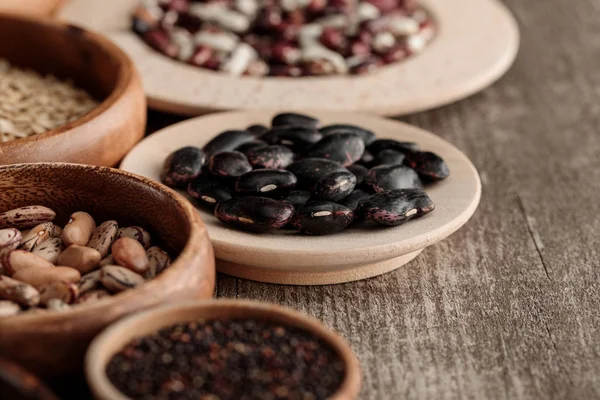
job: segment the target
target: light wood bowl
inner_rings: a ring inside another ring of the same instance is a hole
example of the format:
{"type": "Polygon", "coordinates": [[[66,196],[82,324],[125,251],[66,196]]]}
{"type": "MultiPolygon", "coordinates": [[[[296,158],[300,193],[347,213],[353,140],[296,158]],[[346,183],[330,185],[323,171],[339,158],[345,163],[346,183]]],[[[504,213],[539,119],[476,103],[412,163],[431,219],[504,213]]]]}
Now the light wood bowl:
{"type": "MultiPolygon", "coordinates": [[[[350,228],[334,235],[315,237],[284,230],[261,235],[235,230],[217,220],[211,213],[202,208],[199,210],[208,228],[216,253],[218,270],[231,275],[265,282],[291,284],[332,284],[368,278],[385,273],[400,267],[413,259],[425,248],[443,239],[457,230],[470,218],[478,205],[481,193],[481,184],[475,167],[462,152],[436,135],[400,122],[354,113],[338,113],[319,111],[305,111],[317,117],[324,123],[349,123],[363,126],[375,132],[378,137],[417,142],[422,149],[435,152],[445,159],[451,171],[449,178],[425,189],[437,206],[433,212],[424,217],[394,228],[350,228]]],[[[201,147],[213,137],[224,130],[242,128],[255,123],[269,124],[275,111],[264,110],[253,112],[229,112],[199,117],[170,126],[144,139],[123,160],[121,168],[158,181],[164,158],[177,148],[190,145],[201,147]]]]}
{"type": "Polygon", "coordinates": [[[108,379],[105,370],[112,357],[133,339],[154,333],[163,328],[182,322],[190,322],[202,319],[210,320],[243,319],[256,319],[270,321],[305,330],[324,340],[338,353],[346,367],[345,377],[338,391],[328,399],[333,400],[350,400],[358,398],[361,382],[361,372],[358,359],[344,339],[315,319],[290,309],[267,303],[235,300],[213,300],[159,308],[131,316],[110,326],[93,341],[86,355],[85,368],[88,382],[96,399],[101,400],[128,400],[108,379]]]}
{"type": "Polygon", "coordinates": [[[238,109],[275,109],[298,110],[310,108],[331,111],[363,112],[380,115],[401,115],[432,108],[460,100],[485,88],[501,77],[513,63],[519,47],[519,31],[515,19],[505,6],[498,0],[421,0],[422,4],[431,11],[439,26],[439,34],[422,53],[404,62],[387,66],[372,74],[359,76],[314,77],[294,78],[271,77],[265,78],[237,77],[194,67],[167,57],[152,49],[130,30],[130,14],[140,0],[71,0],[58,14],[59,18],[86,26],[107,35],[129,54],[140,71],[150,107],[182,115],[197,115],[215,111],[238,109]]]}
{"type": "Polygon", "coordinates": [[[96,98],[102,100],[100,105],[87,114],[68,124],[31,137],[0,143],[0,164],[52,161],[71,162],[110,166],[116,165],[131,147],[143,137],[146,120],[146,102],[138,74],[128,56],[106,38],[74,26],[43,19],[5,14],[0,14],[0,56],[21,67],[29,67],[41,73],[51,73],[61,78],[73,80],[76,85],[85,89],[96,98]]]}
{"type": "Polygon", "coordinates": [[[0,12],[12,13],[21,15],[42,16],[46,16],[51,15],[57,11],[57,10],[63,2],[63,0],[0,0],[0,12]]]}
{"type": "Polygon", "coordinates": [[[93,304],[76,307],[65,313],[21,314],[0,320],[0,354],[21,364],[41,375],[57,375],[76,370],[81,367],[85,350],[92,338],[110,323],[127,314],[156,305],[211,297],[214,291],[215,277],[214,255],[205,227],[194,208],[180,196],[164,186],[126,172],[110,168],[75,164],[51,163],[0,166],[0,211],[36,204],[48,206],[57,212],[56,223],[63,226],[71,213],[81,210],[89,212],[98,221],[116,219],[121,226],[140,225],[149,230],[155,243],[159,244],[173,256],[177,256],[170,267],[158,277],[135,288],[93,304]]]}
{"type": "Polygon", "coordinates": [[[0,393],[3,399],[16,400],[59,400],[59,398],[35,376],[18,365],[0,357],[0,393]]]}

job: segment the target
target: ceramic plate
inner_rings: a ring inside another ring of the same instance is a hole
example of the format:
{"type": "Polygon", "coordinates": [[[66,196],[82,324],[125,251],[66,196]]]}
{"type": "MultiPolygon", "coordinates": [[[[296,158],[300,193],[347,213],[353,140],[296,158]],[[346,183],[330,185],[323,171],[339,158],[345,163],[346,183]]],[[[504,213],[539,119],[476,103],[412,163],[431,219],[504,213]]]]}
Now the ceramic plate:
{"type": "MultiPolygon", "coordinates": [[[[397,268],[416,257],[424,248],[446,237],[461,227],[471,216],[479,203],[481,186],[477,171],[465,155],[446,141],[431,133],[403,123],[372,116],[357,114],[325,112],[308,112],[321,119],[323,124],[342,122],[360,125],[372,130],[381,138],[390,138],[418,143],[422,149],[430,150],[442,156],[448,163],[451,173],[448,179],[426,188],[437,209],[424,217],[394,228],[351,228],[334,235],[313,237],[286,230],[268,234],[254,234],[232,229],[218,221],[211,213],[200,207],[200,213],[207,227],[218,259],[217,268],[222,272],[245,278],[269,282],[296,284],[324,284],[351,281],[378,275],[397,268]]],[[[270,111],[251,112],[227,112],[196,118],[171,126],[144,139],[123,160],[120,168],[158,181],[164,159],[173,151],[181,147],[191,145],[201,147],[215,135],[227,129],[242,128],[255,123],[269,124],[274,113],[270,111]]],[[[192,201],[191,197],[181,192],[192,201]]]]}
{"type": "Polygon", "coordinates": [[[239,109],[317,109],[331,111],[356,111],[382,115],[400,115],[428,109],[453,102],[475,93],[490,85],[505,73],[514,60],[519,46],[519,34],[517,25],[511,13],[498,0],[421,0],[438,21],[439,33],[432,43],[420,54],[404,62],[388,66],[371,75],[355,76],[290,78],[267,78],[235,77],[190,66],[168,58],[150,48],[130,31],[130,12],[140,0],[70,0],[61,11],[58,17],[101,32],[109,36],[131,56],[141,74],[150,106],[165,111],[188,115],[196,115],[212,111],[239,109]]]}

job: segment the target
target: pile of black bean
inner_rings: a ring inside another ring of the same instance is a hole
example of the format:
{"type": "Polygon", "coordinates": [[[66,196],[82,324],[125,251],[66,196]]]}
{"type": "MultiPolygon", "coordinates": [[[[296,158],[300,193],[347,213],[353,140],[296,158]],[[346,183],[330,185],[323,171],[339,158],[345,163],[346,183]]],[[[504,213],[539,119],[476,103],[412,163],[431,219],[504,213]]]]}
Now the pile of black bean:
{"type": "Polygon", "coordinates": [[[355,125],[341,124],[321,126],[320,121],[309,116],[293,113],[281,113],[273,117],[271,128],[261,125],[252,125],[243,130],[229,130],[221,133],[202,148],[188,146],[175,151],[165,160],[161,180],[170,187],[183,188],[201,205],[212,210],[219,220],[242,230],[261,233],[282,228],[293,228],[305,234],[316,235],[330,234],[343,230],[351,224],[372,222],[387,226],[396,226],[433,211],[434,204],[424,190],[423,186],[445,179],[449,174],[448,166],[441,157],[431,152],[421,151],[415,143],[377,138],[372,131],[355,125]]]}

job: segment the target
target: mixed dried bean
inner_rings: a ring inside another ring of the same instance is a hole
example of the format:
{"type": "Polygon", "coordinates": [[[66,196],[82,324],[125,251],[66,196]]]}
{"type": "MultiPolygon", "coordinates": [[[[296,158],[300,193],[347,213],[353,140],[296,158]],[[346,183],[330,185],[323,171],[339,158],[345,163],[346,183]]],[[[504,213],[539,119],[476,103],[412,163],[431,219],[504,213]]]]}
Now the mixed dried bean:
{"type": "Polygon", "coordinates": [[[320,235],[338,232],[353,224],[374,222],[384,226],[396,226],[433,211],[434,205],[423,189],[424,186],[444,179],[449,175],[449,168],[442,158],[433,153],[419,150],[415,143],[376,138],[374,133],[365,128],[346,124],[338,124],[321,127],[318,120],[309,116],[283,112],[274,116],[271,126],[254,125],[245,130],[229,130],[216,136],[202,148],[188,147],[177,150],[168,156],[163,166],[162,179],[165,184],[181,188],[186,187],[189,194],[201,205],[211,210],[220,221],[242,230],[261,233],[283,228],[297,230],[305,234],[320,235]],[[364,159],[368,151],[371,157],[364,159]],[[206,160],[203,166],[198,160],[206,160]]]}
{"type": "Polygon", "coordinates": [[[32,205],[0,213],[0,317],[13,315],[23,312],[36,312],[44,310],[68,311],[74,305],[87,304],[138,285],[156,276],[171,264],[171,257],[159,247],[151,247],[151,236],[144,228],[137,226],[119,227],[117,222],[112,220],[106,221],[97,226],[92,216],[85,212],[76,212],[71,215],[67,224],[62,228],[53,223],[56,213],[48,207],[32,205]]]}
{"type": "Polygon", "coordinates": [[[144,0],[135,10],[132,17],[132,29],[150,46],[164,55],[198,67],[220,71],[231,75],[300,77],[304,76],[372,73],[385,65],[402,61],[424,49],[437,32],[432,17],[414,0],[288,0],[284,1],[262,0],[144,0]]]}

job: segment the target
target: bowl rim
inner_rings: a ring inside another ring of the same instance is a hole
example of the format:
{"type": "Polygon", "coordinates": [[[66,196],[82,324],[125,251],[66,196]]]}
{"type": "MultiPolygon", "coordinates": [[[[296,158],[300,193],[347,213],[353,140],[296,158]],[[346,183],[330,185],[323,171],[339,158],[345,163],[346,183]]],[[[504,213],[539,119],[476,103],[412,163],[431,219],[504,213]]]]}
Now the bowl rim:
{"type": "MultiPolygon", "coordinates": [[[[86,379],[96,397],[100,399],[112,399],[119,400],[128,398],[111,383],[105,372],[106,364],[101,364],[104,347],[116,336],[126,336],[125,343],[141,335],[123,335],[124,332],[134,332],[134,328],[139,322],[159,319],[163,316],[180,311],[196,312],[200,313],[207,310],[222,310],[233,309],[238,312],[245,311],[251,314],[251,318],[262,319],[264,315],[268,315],[267,320],[276,321],[285,326],[291,326],[303,329],[325,341],[338,355],[343,361],[346,368],[342,383],[336,392],[331,396],[329,400],[346,400],[358,398],[362,380],[362,372],[358,358],[346,340],[339,334],[317,319],[302,312],[286,307],[261,301],[229,299],[210,299],[157,307],[130,315],[110,325],[93,340],[88,349],[85,359],[85,369],[86,379]]],[[[159,325],[159,329],[170,326],[174,323],[168,321],[159,325]]],[[[181,322],[194,321],[183,318],[181,322]]],[[[210,320],[215,320],[221,318],[204,318],[210,320]]],[[[236,316],[230,319],[242,319],[236,316]]]]}
{"type": "Polygon", "coordinates": [[[34,24],[60,31],[64,34],[70,30],[79,32],[84,38],[113,56],[119,65],[119,69],[116,83],[109,95],[105,98],[95,107],[92,110],[71,122],[41,133],[5,142],[0,142],[0,150],[11,150],[25,143],[32,143],[59,135],[86,124],[103,114],[117,103],[118,100],[125,94],[135,77],[135,68],[133,62],[123,50],[107,38],[100,34],[76,24],[37,16],[16,14],[9,12],[0,12],[0,21],[5,20],[14,20],[24,24],[34,24]]]}
{"type": "Polygon", "coordinates": [[[153,286],[159,284],[181,267],[185,266],[192,254],[198,251],[198,244],[205,240],[209,240],[206,228],[198,213],[187,200],[171,189],[159,183],[133,173],[110,167],[71,163],[57,162],[40,162],[38,163],[28,163],[4,165],[0,165],[0,177],[4,171],[24,169],[34,166],[40,166],[50,169],[57,169],[64,166],[85,170],[94,170],[110,174],[120,175],[128,179],[137,181],[167,195],[179,208],[184,214],[190,229],[187,241],[178,256],[174,258],[169,268],[153,279],[146,281],[138,287],[112,295],[101,300],[87,305],[74,307],[64,312],[59,313],[47,312],[30,314],[26,312],[0,319],[0,327],[4,324],[55,321],[74,319],[100,308],[109,308],[125,301],[129,297],[136,294],[139,288],[153,286]]]}

